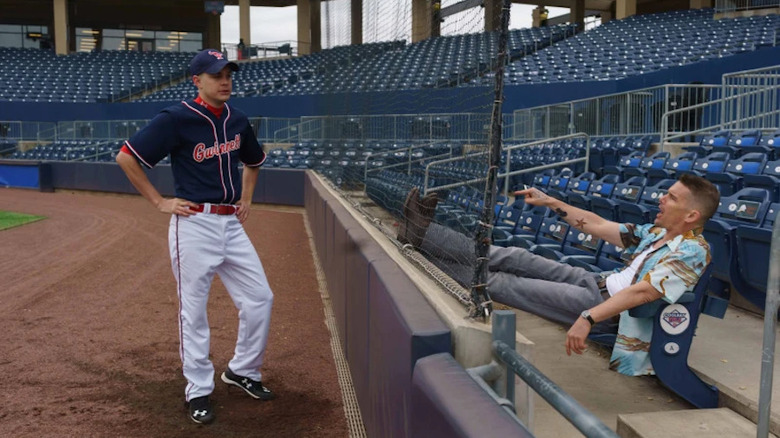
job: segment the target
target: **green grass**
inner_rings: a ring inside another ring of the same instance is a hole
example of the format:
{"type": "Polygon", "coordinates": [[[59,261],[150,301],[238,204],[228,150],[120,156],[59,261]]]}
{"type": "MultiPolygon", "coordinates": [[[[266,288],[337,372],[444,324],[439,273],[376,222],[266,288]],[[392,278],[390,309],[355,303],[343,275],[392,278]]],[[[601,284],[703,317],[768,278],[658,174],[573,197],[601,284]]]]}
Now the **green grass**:
{"type": "Polygon", "coordinates": [[[24,224],[44,219],[46,217],[4,211],[0,211],[0,231],[18,226],[24,225],[24,224]]]}

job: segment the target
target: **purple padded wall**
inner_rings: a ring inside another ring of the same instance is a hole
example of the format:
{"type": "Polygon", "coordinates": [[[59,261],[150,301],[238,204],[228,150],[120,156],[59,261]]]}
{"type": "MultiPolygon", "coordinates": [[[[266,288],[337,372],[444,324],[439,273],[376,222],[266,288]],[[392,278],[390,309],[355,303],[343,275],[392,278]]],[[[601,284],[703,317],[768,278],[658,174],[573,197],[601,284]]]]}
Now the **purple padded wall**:
{"type": "Polygon", "coordinates": [[[411,429],[410,437],[429,438],[479,438],[534,437],[528,430],[493,400],[454,359],[449,353],[442,353],[421,358],[415,365],[412,384],[411,429]]]}

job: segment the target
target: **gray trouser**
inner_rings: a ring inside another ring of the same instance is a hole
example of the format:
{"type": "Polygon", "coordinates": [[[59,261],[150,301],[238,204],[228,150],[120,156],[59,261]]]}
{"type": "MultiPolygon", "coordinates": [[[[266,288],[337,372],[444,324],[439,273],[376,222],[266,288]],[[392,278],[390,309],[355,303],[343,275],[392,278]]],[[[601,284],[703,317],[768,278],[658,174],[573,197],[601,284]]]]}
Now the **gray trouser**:
{"type": "MultiPolygon", "coordinates": [[[[596,273],[538,256],[522,248],[514,247],[506,248],[491,245],[488,266],[488,291],[494,301],[532,313],[547,319],[570,326],[580,315],[583,310],[591,308],[604,301],[598,287],[596,273]]],[[[471,288],[476,262],[475,245],[472,239],[450,229],[436,224],[431,224],[426,234],[420,250],[438,267],[467,289],[471,288]]],[[[600,332],[616,332],[616,324],[610,321],[597,324],[593,331],[600,332]]]]}

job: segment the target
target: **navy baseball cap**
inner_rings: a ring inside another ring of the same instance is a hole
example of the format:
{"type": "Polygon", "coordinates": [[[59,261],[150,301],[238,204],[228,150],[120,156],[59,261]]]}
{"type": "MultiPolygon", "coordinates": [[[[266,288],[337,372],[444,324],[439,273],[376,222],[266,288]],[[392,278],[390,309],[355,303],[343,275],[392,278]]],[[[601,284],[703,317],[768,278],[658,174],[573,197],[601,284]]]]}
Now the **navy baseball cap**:
{"type": "Polygon", "coordinates": [[[225,56],[221,51],[214,49],[204,49],[197,54],[191,61],[189,66],[189,70],[192,75],[198,75],[203,73],[216,74],[220,72],[225,66],[229,66],[232,71],[238,71],[239,67],[236,63],[228,61],[225,56]]]}

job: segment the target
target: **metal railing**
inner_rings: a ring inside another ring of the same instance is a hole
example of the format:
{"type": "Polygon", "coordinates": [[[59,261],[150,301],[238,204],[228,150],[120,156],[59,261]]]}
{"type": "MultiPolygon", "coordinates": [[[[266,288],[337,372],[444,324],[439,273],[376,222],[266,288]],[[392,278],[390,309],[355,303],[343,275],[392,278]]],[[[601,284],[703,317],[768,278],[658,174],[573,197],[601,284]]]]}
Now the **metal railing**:
{"type": "Polygon", "coordinates": [[[55,138],[56,125],[52,122],[38,122],[16,121],[0,121],[0,142],[17,143],[23,141],[51,141],[55,138]]]}
{"type": "Polygon", "coordinates": [[[776,127],[780,126],[780,65],[732,73],[723,75],[722,81],[724,104],[722,115],[722,129],[759,129],[776,127]]]}
{"type": "Polygon", "coordinates": [[[367,180],[369,173],[376,173],[383,170],[394,169],[405,167],[407,175],[411,175],[414,165],[436,158],[447,157],[451,157],[454,152],[452,145],[449,145],[449,152],[432,156],[426,156],[422,158],[415,158],[415,151],[423,150],[431,146],[431,143],[419,145],[411,145],[405,148],[399,149],[393,151],[377,152],[368,153],[365,157],[366,162],[364,168],[363,181],[367,180]],[[371,163],[379,158],[388,158],[393,157],[396,152],[403,152],[406,158],[402,160],[381,166],[372,166],[371,163]]]}
{"type": "Polygon", "coordinates": [[[250,118],[249,120],[260,142],[276,142],[276,133],[281,130],[288,129],[299,124],[299,118],[294,118],[258,117],[260,118],[250,118]]]}
{"type": "Polygon", "coordinates": [[[506,410],[514,415],[514,376],[518,376],[532,389],[584,435],[589,438],[618,438],[617,434],[608,427],[597,417],[583,406],[535,367],[515,350],[516,316],[512,310],[498,310],[493,313],[492,322],[493,341],[492,346],[494,360],[489,364],[467,370],[472,377],[506,410]],[[490,383],[485,382],[486,378],[490,379],[490,383]]]}
{"type": "Polygon", "coordinates": [[[661,150],[665,150],[669,143],[675,140],[687,140],[692,141],[699,135],[721,130],[728,130],[733,132],[752,129],[765,130],[774,130],[780,127],[780,66],[763,68],[723,75],[722,91],[718,99],[667,111],[662,117],[660,134],[661,150]]]}
{"type": "Polygon", "coordinates": [[[767,283],[767,293],[764,318],[763,350],[758,410],[757,437],[764,438],[768,437],[771,408],[773,381],[775,346],[778,308],[780,308],[780,221],[776,221],[772,233],[769,262],[769,273],[767,283]]]}
{"type": "Polygon", "coordinates": [[[85,139],[92,140],[125,139],[129,138],[139,130],[148,124],[149,119],[141,119],[137,120],[103,120],[81,121],[66,121],[56,122],[56,140],[74,140],[85,139]]]}
{"type": "MultiPolygon", "coordinates": [[[[593,136],[657,135],[661,128],[661,119],[665,112],[694,105],[719,98],[721,87],[716,85],[696,84],[669,84],[624,92],[519,110],[515,110],[512,139],[540,139],[580,132],[593,136]]],[[[679,120],[672,121],[681,125],[696,122],[682,115],[679,120]]]]}
{"type": "MultiPolygon", "coordinates": [[[[93,140],[126,139],[148,124],[149,119],[141,119],[137,120],[103,120],[81,121],[66,121],[51,123],[53,131],[50,135],[50,140],[75,140],[84,139],[93,140]]],[[[262,117],[248,119],[260,142],[274,142],[275,132],[298,124],[299,118],[283,118],[262,117]]],[[[32,123],[34,122],[20,122],[23,123],[32,123]]],[[[21,123],[19,122],[8,122],[12,123],[21,123]]]]}
{"type": "MultiPolygon", "coordinates": [[[[394,141],[419,140],[424,141],[460,141],[486,144],[490,127],[490,112],[479,113],[401,114],[373,115],[317,116],[307,116],[301,117],[302,128],[298,130],[300,141],[313,140],[318,141],[338,139],[353,140],[364,140],[382,139],[394,141]]],[[[512,120],[511,115],[504,115],[504,138],[510,137],[512,120]]]]}
{"type": "Polygon", "coordinates": [[[222,51],[226,54],[228,59],[233,60],[263,59],[268,58],[298,56],[298,42],[294,40],[285,40],[283,41],[276,41],[254,44],[240,48],[237,43],[222,43],[222,51]]]}
{"type": "MultiPolygon", "coordinates": [[[[502,154],[506,153],[506,158],[505,171],[497,175],[498,179],[504,179],[503,195],[508,196],[510,180],[512,176],[535,172],[551,168],[573,165],[584,163],[587,170],[590,156],[590,137],[584,133],[566,135],[502,148],[502,154]],[[511,171],[511,159],[512,151],[519,149],[580,137],[585,139],[586,143],[585,148],[586,156],[582,157],[513,171],[511,171]]],[[[450,189],[486,181],[486,176],[444,185],[428,187],[430,176],[431,167],[438,165],[473,159],[473,158],[487,155],[488,151],[483,151],[461,156],[438,160],[429,162],[426,166],[423,186],[425,194],[432,191],[450,189]]]]}
{"type": "Polygon", "coordinates": [[[775,8],[780,7],[780,0],[715,0],[715,13],[750,10],[752,9],[775,8]]]}

